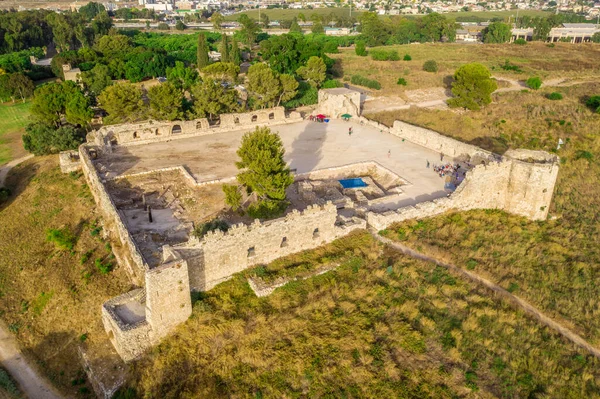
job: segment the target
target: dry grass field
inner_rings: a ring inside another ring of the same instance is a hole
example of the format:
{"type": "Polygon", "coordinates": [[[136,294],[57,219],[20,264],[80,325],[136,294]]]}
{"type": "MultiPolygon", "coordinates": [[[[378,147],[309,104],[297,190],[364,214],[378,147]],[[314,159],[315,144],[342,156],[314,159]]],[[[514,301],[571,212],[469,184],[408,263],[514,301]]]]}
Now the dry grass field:
{"type": "Polygon", "coordinates": [[[466,397],[489,398],[557,397],[566,398],[598,397],[600,393],[600,376],[598,359],[578,351],[548,330],[489,294],[433,265],[399,255],[380,246],[366,233],[359,232],[319,249],[280,260],[276,268],[294,268],[305,261],[321,264],[337,259],[344,259],[337,270],[303,281],[290,283],[264,298],[256,298],[244,278],[256,272],[250,270],[200,296],[194,305],[193,316],[170,337],[152,351],[148,357],[134,364],[135,380],[129,385],[139,397],[166,398],[228,397],[243,398],[319,397],[324,398],[449,398],[466,397]]]}
{"type": "Polygon", "coordinates": [[[84,395],[92,389],[87,386],[76,350],[83,342],[90,343],[107,340],[100,321],[100,306],[106,299],[126,291],[129,287],[125,273],[118,268],[104,275],[96,265],[97,259],[104,265],[113,262],[110,245],[102,239],[102,231],[95,225],[98,215],[95,210],[95,203],[81,175],[64,175],[60,172],[56,155],[32,159],[13,169],[6,183],[13,193],[6,203],[0,203],[0,298],[0,311],[3,319],[19,341],[26,356],[33,360],[55,385],[71,397],[84,395]],[[46,238],[49,229],[61,229],[66,227],[75,236],[75,243],[72,250],[60,249],[46,238]]]}
{"type": "Polygon", "coordinates": [[[31,104],[30,102],[19,102],[12,104],[10,103],[0,104],[0,165],[1,165],[13,159],[21,157],[27,154],[23,147],[21,137],[24,132],[24,128],[30,121],[29,109],[31,104]]]}
{"type": "Polygon", "coordinates": [[[600,345],[600,287],[597,282],[600,265],[600,162],[600,115],[593,113],[581,103],[584,97],[600,93],[600,83],[555,89],[563,94],[564,100],[550,101],[543,96],[550,90],[526,93],[514,92],[495,95],[493,104],[478,112],[458,112],[451,110],[435,110],[415,109],[385,113],[371,116],[387,124],[397,119],[430,128],[463,141],[475,143],[499,152],[507,148],[527,148],[554,151],[560,137],[567,143],[557,153],[561,158],[560,170],[548,221],[534,222],[516,216],[494,211],[477,211],[442,216],[421,221],[405,222],[388,230],[387,235],[416,248],[472,270],[498,283],[574,329],[596,345],[600,345]]]}
{"type": "Polygon", "coordinates": [[[447,78],[453,75],[456,69],[462,65],[471,62],[479,62],[487,66],[494,76],[507,78],[513,80],[525,80],[532,76],[539,76],[544,80],[561,78],[579,80],[597,80],[600,75],[600,45],[594,44],[573,45],[568,43],[556,43],[553,48],[544,43],[533,42],[526,45],[504,44],[492,45],[439,43],[441,44],[415,44],[395,46],[386,46],[381,49],[387,50],[394,49],[398,51],[401,59],[407,54],[411,55],[412,61],[373,61],[370,56],[360,57],[355,54],[353,49],[343,49],[340,54],[332,54],[331,57],[338,60],[336,66],[338,74],[348,78],[356,73],[379,81],[383,88],[373,93],[375,95],[402,95],[405,91],[447,86],[447,78]],[[423,63],[428,60],[436,60],[440,70],[436,73],[422,71],[423,63]],[[506,60],[522,69],[522,73],[506,71],[501,68],[506,60]],[[408,86],[402,86],[395,84],[400,76],[407,80],[408,86]]]}

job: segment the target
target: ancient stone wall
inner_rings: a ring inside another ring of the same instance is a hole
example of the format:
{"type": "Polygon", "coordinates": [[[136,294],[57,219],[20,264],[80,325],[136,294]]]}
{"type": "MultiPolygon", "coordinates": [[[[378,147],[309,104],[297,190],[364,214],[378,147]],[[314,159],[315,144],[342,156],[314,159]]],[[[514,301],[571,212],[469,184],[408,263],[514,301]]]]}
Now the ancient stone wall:
{"type": "Polygon", "coordinates": [[[167,257],[166,261],[158,267],[147,270],[145,278],[146,300],[146,319],[152,328],[153,337],[156,341],[168,334],[173,328],[187,320],[192,312],[187,262],[174,254],[168,247],[164,249],[163,256],[167,257]]]}
{"type": "Polygon", "coordinates": [[[225,233],[218,231],[210,232],[201,241],[195,240],[172,248],[189,262],[190,276],[190,285],[193,290],[207,290],[237,273],[251,266],[269,262],[283,256],[320,246],[344,235],[357,228],[363,228],[367,225],[358,221],[345,227],[336,226],[337,212],[335,205],[328,203],[323,206],[311,206],[303,212],[294,211],[282,218],[262,223],[257,220],[251,225],[240,224],[233,226],[225,233]]]}
{"type": "Polygon", "coordinates": [[[262,126],[275,125],[300,121],[302,119],[299,113],[293,112],[287,118],[283,107],[277,107],[252,112],[220,115],[220,122],[211,126],[206,118],[189,121],[148,121],[104,126],[88,135],[87,141],[99,146],[122,145],[137,145],[183,138],[207,135],[262,126]]]}
{"type": "Polygon", "coordinates": [[[102,320],[105,330],[118,353],[124,361],[129,361],[138,357],[151,345],[152,339],[152,329],[146,319],[134,324],[125,324],[116,313],[116,308],[132,301],[143,302],[145,297],[145,289],[136,289],[109,300],[102,305],[102,320]]]}
{"type": "Polygon", "coordinates": [[[341,115],[348,114],[357,118],[361,113],[361,96],[360,92],[343,88],[334,88],[332,89],[321,89],[318,93],[318,101],[317,114],[323,114],[331,118],[340,118],[341,115]]]}
{"type": "Polygon", "coordinates": [[[148,268],[147,264],[125,225],[115,205],[107,191],[89,155],[89,150],[98,151],[98,149],[84,144],[79,147],[79,155],[82,171],[87,181],[96,203],[104,218],[104,227],[113,237],[123,250],[113,246],[113,251],[120,265],[125,266],[136,284],[142,284],[145,272],[148,268]]]}
{"type": "Polygon", "coordinates": [[[491,162],[486,165],[479,165],[467,173],[465,179],[450,197],[422,203],[383,213],[366,212],[367,223],[378,230],[384,229],[391,224],[409,219],[418,219],[434,216],[450,210],[493,209],[499,209],[536,220],[543,220],[547,217],[558,172],[558,158],[542,152],[535,152],[541,157],[548,156],[542,161],[535,161],[530,158],[528,162],[512,158],[519,153],[509,151],[502,162],[491,162]]]}
{"type": "Polygon", "coordinates": [[[59,153],[59,162],[60,168],[62,173],[68,173],[77,171],[81,169],[81,164],[79,159],[79,155],[77,151],[69,150],[71,151],[63,151],[59,153]]]}

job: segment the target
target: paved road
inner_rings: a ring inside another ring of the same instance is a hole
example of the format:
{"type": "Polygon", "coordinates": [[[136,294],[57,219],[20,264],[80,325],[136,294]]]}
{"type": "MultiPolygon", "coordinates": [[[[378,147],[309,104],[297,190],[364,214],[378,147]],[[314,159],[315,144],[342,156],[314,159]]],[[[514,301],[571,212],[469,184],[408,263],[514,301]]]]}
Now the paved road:
{"type": "Polygon", "coordinates": [[[13,160],[2,166],[0,166],[0,187],[3,187],[5,179],[8,174],[9,171],[15,166],[33,157],[33,155],[31,154],[26,156],[13,160]]]}
{"type": "Polygon", "coordinates": [[[54,387],[33,368],[29,364],[20,351],[16,341],[8,329],[4,322],[0,321],[0,362],[18,384],[20,389],[28,398],[35,399],[61,399],[64,397],[56,391],[54,387]]]}

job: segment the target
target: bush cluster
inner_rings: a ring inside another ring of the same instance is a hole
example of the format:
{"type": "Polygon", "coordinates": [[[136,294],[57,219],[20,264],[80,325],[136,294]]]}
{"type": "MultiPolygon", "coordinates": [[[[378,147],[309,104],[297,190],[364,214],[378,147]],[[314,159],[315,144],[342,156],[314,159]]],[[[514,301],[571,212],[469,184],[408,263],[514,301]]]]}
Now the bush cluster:
{"type": "Polygon", "coordinates": [[[541,79],[538,77],[530,77],[526,82],[526,86],[531,89],[536,90],[537,90],[541,87],[542,83],[541,79]]]}
{"type": "Polygon", "coordinates": [[[381,85],[378,81],[367,78],[361,75],[353,75],[351,79],[351,83],[354,84],[364,86],[372,89],[379,90],[381,89],[381,85]]]}
{"type": "Polygon", "coordinates": [[[423,70],[427,72],[431,72],[434,73],[438,71],[438,66],[436,61],[434,60],[427,60],[423,65],[423,70]]]}
{"type": "Polygon", "coordinates": [[[327,80],[322,83],[321,88],[325,89],[332,88],[338,88],[343,87],[343,83],[337,80],[327,80]]]}
{"type": "Polygon", "coordinates": [[[371,58],[374,60],[381,61],[395,61],[400,60],[399,53],[395,50],[391,50],[375,49],[370,51],[371,58]]]}
{"type": "Polygon", "coordinates": [[[210,221],[200,225],[195,228],[194,233],[198,238],[202,238],[207,232],[216,230],[220,230],[224,232],[228,231],[230,226],[226,221],[219,219],[214,219],[210,221]]]}
{"type": "Polygon", "coordinates": [[[528,42],[524,39],[520,38],[516,40],[515,39],[514,44],[519,45],[526,45],[527,43],[528,42]]]}
{"type": "Polygon", "coordinates": [[[548,99],[553,100],[559,100],[563,99],[563,97],[561,93],[557,92],[553,92],[547,95],[547,97],[548,99]]]}
{"type": "Polygon", "coordinates": [[[406,79],[401,77],[397,80],[397,84],[400,85],[406,86],[407,84],[407,83],[406,79]]]}
{"type": "Polygon", "coordinates": [[[412,58],[409,54],[405,54],[403,58],[404,61],[411,61],[412,59],[412,58]]]}
{"type": "Polygon", "coordinates": [[[247,207],[247,212],[249,216],[255,219],[271,219],[279,216],[284,212],[288,205],[288,201],[280,201],[264,199],[256,202],[247,207]]]}

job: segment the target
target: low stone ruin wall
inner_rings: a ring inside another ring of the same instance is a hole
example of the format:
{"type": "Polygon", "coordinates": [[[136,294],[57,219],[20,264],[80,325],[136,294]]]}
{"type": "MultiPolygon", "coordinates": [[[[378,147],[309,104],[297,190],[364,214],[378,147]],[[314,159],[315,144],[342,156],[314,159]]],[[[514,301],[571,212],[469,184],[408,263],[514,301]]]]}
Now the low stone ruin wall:
{"type": "Polygon", "coordinates": [[[104,218],[104,228],[117,239],[117,241],[123,248],[123,252],[116,248],[112,248],[119,263],[127,268],[135,283],[140,284],[144,281],[144,274],[148,267],[141,254],[141,252],[135,243],[124,223],[122,218],[106,189],[90,157],[89,153],[89,149],[100,150],[84,144],[79,147],[79,155],[82,171],[88,183],[88,185],[104,218]]]}
{"type": "Polygon", "coordinates": [[[320,169],[295,175],[295,180],[312,180],[341,179],[350,177],[371,176],[386,188],[403,184],[410,184],[405,179],[374,161],[367,161],[365,162],[360,162],[334,167],[320,169]]]}
{"type": "Polygon", "coordinates": [[[249,129],[259,126],[270,126],[301,121],[303,117],[297,112],[293,112],[287,117],[283,106],[246,113],[228,114],[221,114],[219,124],[211,125],[206,118],[189,121],[150,121],[104,126],[89,134],[87,138],[88,142],[99,146],[122,145],[126,146],[144,144],[169,140],[214,134],[236,130],[249,129]]]}

